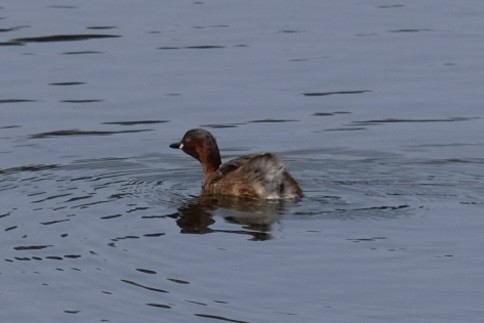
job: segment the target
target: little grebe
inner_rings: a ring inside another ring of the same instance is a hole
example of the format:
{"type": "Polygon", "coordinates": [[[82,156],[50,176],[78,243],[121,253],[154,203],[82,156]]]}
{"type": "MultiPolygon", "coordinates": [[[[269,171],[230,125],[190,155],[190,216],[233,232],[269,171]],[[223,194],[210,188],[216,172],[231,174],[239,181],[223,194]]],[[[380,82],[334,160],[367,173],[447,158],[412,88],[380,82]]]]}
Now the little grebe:
{"type": "Polygon", "coordinates": [[[205,129],[192,129],[187,131],[181,141],[170,145],[171,148],[180,149],[200,162],[203,170],[202,194],[216,194],[237,196],[246,198],[265,199],[295,199],[303,196],[302,190],[297,182],[285,168],[280,158],[271,153],[256,153],[239,157],[222,164],[218,147],[214,136],[205,129]]]}

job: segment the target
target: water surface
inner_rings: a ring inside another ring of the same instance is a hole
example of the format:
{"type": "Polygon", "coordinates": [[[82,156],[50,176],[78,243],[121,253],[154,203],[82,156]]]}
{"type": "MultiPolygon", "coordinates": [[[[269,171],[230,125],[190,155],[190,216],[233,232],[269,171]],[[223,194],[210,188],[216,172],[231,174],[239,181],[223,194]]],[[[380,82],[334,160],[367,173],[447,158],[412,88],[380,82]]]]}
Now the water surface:
{"type": "Polygon", "coordinates": [[[39,0],[33,4],[8,1],[0,6],[0,74],[0,241],[1,321],[196,322],[481,322],[483,315],[484,259],[481,248],[484,242],[484,156],[482,92],[484,8],[480,1],[325,2],[307,0],[299,2],[150,1],[135,5],[128,1],[88,1],[57,4],[39,0]],[[195,159],[167,147],[191,127],[205,127],[217,136],[224,160],[260,150],[278,152],[306,192],[300,202],[263,203],[221,198],[205,200],[199,198],[201,171],[195,159]]]}

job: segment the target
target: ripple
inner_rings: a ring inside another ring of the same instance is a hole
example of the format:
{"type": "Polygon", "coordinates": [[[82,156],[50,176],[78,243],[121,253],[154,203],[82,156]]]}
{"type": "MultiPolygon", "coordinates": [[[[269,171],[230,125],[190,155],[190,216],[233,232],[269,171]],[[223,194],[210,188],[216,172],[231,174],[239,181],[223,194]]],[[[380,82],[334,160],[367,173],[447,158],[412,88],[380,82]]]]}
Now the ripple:
{"type": "Polygon", "coordinates": [[[115,214],[113,215],[109,215],[100,217],[100,219],[105,220],[113,219],[118,218],[122,216],[122,214],[115,214]]]}
{"type": "Polygon", "coordinates": [[[102,136],[119,134],[132,133],[137,133],[141,132],[152,131],[151,129],[124,130],[116,131],[86,131],[75,129],[69,129],[67,130],[59,130],[39,133],[31,135],[30,134],[30,138],[35,139],[41,139],[55,137],[78,136],[102,136]]]}
{"type": "Polygon", "coordinates": [[[447,158],[445,159],[432,159],[424,160],[420,161],[420,163],[425,164],[432,164],[436,165],[445,164],[484,164],[484,158],[447,158]]]}
{"type": "Polygon", "coordinates": [[[39,164],[35,165],[26,165],[9,168],[4,169],[0,169],[0,174],[14,174],[24,172],[38,172],[48,170],[52,170],[60,167],[59,165],[55,164],[39,164]]]}
{"type": "Polygon", "coordinates": [[[69,103],[96,103],[103,102],[103,100],[99,99],[64,99],[66,100],[61,100],[58,102],[69,103]]]}
{"type": "Polygon", "coordinates": [[[22,25],[24,26],[16,26],[5,28],[0,28],[0,33],[3,32],[10,32],[15,31],[26,28],[28,28],[31,26],[22,25]]]}
{"type": "Polygon", "coordinates": [[[380,240],[385,240],[388,238],[384,237],[371,237],[369,238],[352,238],[346,239],[346,240],[357,243],[362,242],[372,242],[380,240]]]}
{"type": "Polygon", "coordinates": [[[39,250],[47,248],[52,247],[52,245],[31,245],[27,246],[19,246],[12,248],[15,250],[39,250]]]}
{"type": "Polygon", "coordinates": [[[266,119],[260,119],[252,120],[241,122],[227,123],[205,124],[200,125],[200,127],[211,128],[215,129],[230,128],[235,128],[244,125],[252,124],[256,123],[283,123],[294,122],[298,122],[301,120],[289,119],[278,119],[268,118],[266,119]]]}
{"type": "Polygon", "coordinates": [[[216,124],[206,124],[200,125],[200,127],[216,129],[230,128],[234,128],[239,127],[237,126],[244,124],[242,123],[229,123],[221,124],[223,123],[220,123],[216,124]]]}
{"type": "Polygon", "coordinates": [[[204,50],[217,49],[221,49],[225,48],[225,46],[217,45],[192,45],[190,46],[181,47],[171,46],[166,46],[158,47],[159,50],[168,50],[187,49],[199,49],[204,50]]]}
{"type": "Polygon", "coordinates": [[[359,121],[352,121],[351,124],[359,126],[364,126],[384,124],[405,123],[430,123],[453,122],[458,122],[474,120],[480,119],[480,117],[449,117],[451,118],[433,119],[400,119],[396,118],[376,119],[367,120],[359,121]]]}
{"type": "Polygon", "coordinates": [[[339,91],[319,92],[307,92],[302,94],[305,96],[320,96],[339,95],[347,95],[358,94],[369,93],[372,91],[368,90],[347,90],[345,91],[339,91]]]}
{"type": "Polygon", "coordinates": [[[11,41],[7,41],[5,42],[0,42],[0,46],[23,46],[24,44],[19,42],[11,41]]]}
{"type": "Polygon", "coordinates": [[[122,279],[121,282],[137,287],[151,291],[162,293],[169,293],[168,291],[163,289],[146,286],[129,280],[122,279]]]}
{"type": "Polygon", "coordinates": [[[70,221],[70,219],[63,219],[59,220],[55,220],[43,222],[40,222],[40,224],[45,225],[50,225],[66,222],[70,221]]]}
{"type": "Polygon", "coordinates": [[[303,33],[306,31],[302,30],[297,30],[289,29],[286,29],[278,31],[278,33],[288,34],[292,34],[303,33]]]}
{"type": "Polygon", "coordinates": [[[66,55],[78,55],[95,54],[101,54],[104,52],[96,51],[71,51],[69,52],[64,52],[61,54],[66,55]]]}
{"type": "Polygon", "coordinates": [[[136,268],[135,270],[142,273],[147,274],[157,274],[157,272],[153,270],[141,268],[136,268]]]}
{"type": "Polygon", "coordinates": [[[120,35],[104,34],[59,34],[57,35],[52,35],[42,36],[30,37],[16,38],[11,40],[11,42],[25,43],[34,42],[54,42],[75,41],[79,41],[92,39],[115,38],[121,37],[120,35]]]}
{"type": "Polygon", "coordinates": [[[336,115],[351,114],[351,112],[343,111],[336,111],[334,112],[317,112],[312,114],[312,116],[332,116],[336,115]]]}
{"type": "Polygon", "coordinates": [[[166,235],[165,233],[147,233],[149,234],[145,234],[142,236],[147,237],[160,237],[166,235]]]}
{"type": "Polygon", "coordinates": [[[205,318],[209,319],[222,321],[226,322],[243,323],[249,323],[248,321],[244,321],[240,320],[230,319],[222,316],[207,314],[193,314],[198,317],[205,318]]]}
{"type": "Polygon", "coordinates": [[[64,310],[64,313],[69,314],[78,314],[82,312],[79,310],[64,310]]]}
{"type": "Polygon", "coordinates": [[[69,82],[55,82],[49,83],[49,85],[56,86],[69,86],[82,85],[86,84],[85,82],[73,81],[69,82]]]}
{"type": "Polygon", "coordinates": [[[225,46],[215,45],[195,45],[191,46],[187,46],[184,48],[191,49],[220,49],[225,48],[225,46]]]}
{"type": "Polygon", "coordinates": [[[97,30],[102,30],[115,29],[118,27],[114,26],[88,26],[90,27],[86,27],[86,29],[97,30]]]}
{"type": "Polygon", "coordinates": [[[432,31],[432,29],[422,28],[403,28],[405,29],[400,29],[390,30],[387,32],[394,33],[414,33],[423,32],[432,31]]]}
{"type": "Polygon", "coordinates": [[[167,278],[167,280],[168,280],[175,283],[185,285],[190,284],[190,282],[183,280],[171,278],[167,278]]]}
{"type": "Polygon", "coordinates": [[[167,309],[171,309],[172,307],[170,305],[158,303],[147,303],[146,305],[151,307],[167,309]]]}
{"type": "Polygon", "coordinates": [[[106,122],[102,122],[102,124],[113,125],[130,126],[144,124],[157,124],[166,123],[170,121],[168,120],[142,120],[138,121],[116,121],[106,122]]]}
{"type": "Polygon", "coordinates": [[[288,119],[272,119],[268,118],[270,119],[262,119],[247,121],[247,123],[279,123],[296,122],[300,120],[288,119]]]}
{"type": "Polygon", "coordinates": [[[15,103],[35,102],[37,102],[36,100],[26,99],[0,99],[0,104],[15,103]]]}
{"type": "Polygon", "coordinates": [[[346,131],[360,131],[367,130],[367,128],[363,127],[345,127],[343,128],[333,128],[325,129],[319,132],[325,131],[329,132],[346,131]]]}

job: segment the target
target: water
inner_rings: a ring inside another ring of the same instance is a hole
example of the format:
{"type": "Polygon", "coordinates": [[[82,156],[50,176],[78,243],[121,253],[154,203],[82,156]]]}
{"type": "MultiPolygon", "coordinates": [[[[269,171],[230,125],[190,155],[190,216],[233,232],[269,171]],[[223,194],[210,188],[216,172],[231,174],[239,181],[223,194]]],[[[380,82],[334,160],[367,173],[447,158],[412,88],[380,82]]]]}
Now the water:
{"type": "Polygon", "coordinates": [[[34,4],[6,1],[0,7],[0,87],[0,241],[1,321],[158,322],[481,322],[483,315],[483,258],[484,154],[482,92],[484,8],[480,1],[329,2],[307,1],[297,2],[148,1],[137,5],[127,1],[75,1],[59,4],[39,0],[34,4]],[[218,139],[224,159],[256,151],[278,152],[306,192],[306,197],[298,203],[244,203],[233,199],[199,200],[201,170],[194,159],[167,147],[188,129],[200,126],[210,129],[218,139]]]}

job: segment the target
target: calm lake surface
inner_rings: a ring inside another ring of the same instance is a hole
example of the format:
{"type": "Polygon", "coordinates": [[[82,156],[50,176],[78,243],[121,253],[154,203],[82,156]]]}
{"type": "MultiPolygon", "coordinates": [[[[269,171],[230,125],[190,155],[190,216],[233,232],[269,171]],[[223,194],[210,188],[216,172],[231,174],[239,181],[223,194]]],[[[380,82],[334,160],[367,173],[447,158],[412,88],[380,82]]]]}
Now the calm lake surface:
{"type": "Polygon", "coordinates": [[[2,322],[475,322],[482,322],[484,315],[484,3],[480,1],[382,1],[220,1],[42,1],[4,1],[0,6],[0,297],[2,322]],[[198,199],[202,172],[196,160],[167,146],[193,127],[206,127],[217,137],[224,160],[246,153],[265,151],[278,152],[306,192],[300,202],[266,203],[221,199],[203,203],[198,199]]]}

